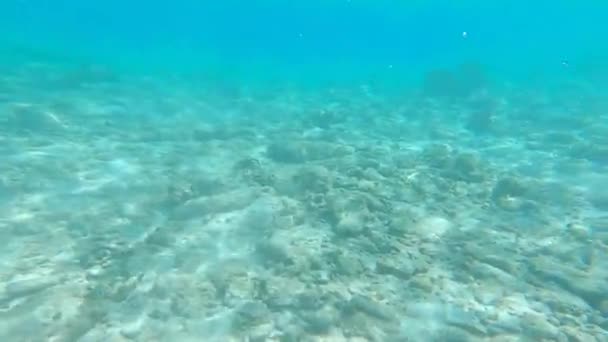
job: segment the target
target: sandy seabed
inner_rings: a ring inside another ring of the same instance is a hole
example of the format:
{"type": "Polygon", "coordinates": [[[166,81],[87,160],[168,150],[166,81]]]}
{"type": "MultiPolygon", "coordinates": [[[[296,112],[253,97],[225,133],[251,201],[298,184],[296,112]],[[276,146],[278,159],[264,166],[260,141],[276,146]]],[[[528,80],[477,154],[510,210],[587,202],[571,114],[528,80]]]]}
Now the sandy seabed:
{"type": "Polygon", "coordinates": [[[580,88],[559,94],[514,88],[465,99],[424,98],[420,95],[384,96],[367,87],[312,91],[286,87],[261,91],[197,85],[180,80],[117,77],[97,72],[70,72],[50,66],[33,65],[2,74],[0,83],[0,341],[608,341],[608,107],[580,88]]]}

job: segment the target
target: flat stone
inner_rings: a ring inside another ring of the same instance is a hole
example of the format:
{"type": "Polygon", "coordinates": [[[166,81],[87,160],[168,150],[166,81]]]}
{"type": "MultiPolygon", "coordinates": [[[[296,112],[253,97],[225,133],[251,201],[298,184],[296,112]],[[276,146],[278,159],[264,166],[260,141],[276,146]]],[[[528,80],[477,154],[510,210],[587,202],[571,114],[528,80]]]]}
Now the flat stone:
{"type": "Polygon", "coordinates": [[[356,275],[365,270],[359,260],[351,256],[338,255],[335,261],[335,265],[338,272],[345,275],[356,275]]]}
{"type": "Polygon", "coordinates": [[[313,315],[302,315],[302,319],[304,320],[305,324],[304,326],[306,331],[312,334],[319,335],[328,333],[331,329],[333,325],[333,320],[328,315],[320,314],[315,314],[313,315]]]}
{"type": "Polygon", "coordinates": [[[121,335],[122,335],[127,338],[134,339],[142,332],[143,324],[142,325],[142,320],[139,319],[132,322],[125,324],[120,330],[121,335]]]}
{"type": "Polygon", "coordinates": [[[376,261],[376,271],[381,274],[389,274],[401,279],[406,280],[410,279],[416,271],[416,269],[414,265],[405,262],[396,266],[394,261],[389,259],[389,260],[376,261]]]}
{"type": "Polygon", "coordinates": [[[608,283],[603,280],[600,276],[591,274],[571,268],[565,265],[561,265],[556,261],[546,258],[539,258],[534,261],[534,271],[542,277],[553,281],[563,288],[579,296],[587,302],[588,304],[597,309],[601,309],[601,306],[604,301],[608,301],[608,283]]]}
{"type": "Polygon", "coordinates": [[[383,304],[377,302],[367,297],[360,295],[356,295],[348,302],[348,307],[352,310],[361,312],[367,315],[381,320],[388,321],[392,321],[396,319],[396,316],[394,312],[383,304]]]}
{"type": "Polygon", "coordinates": [[[57,283],[56,280],[43,277],[31,277],[33,278],[22,279],[9,282],[5,285],[5,289],[4,294],[0,295],[0,302],[8,300],[12,300],[19,297],[28,296],[54,286],[57,283]]]}
{"type": "Polygon", "coordinates": [[[539,314],[528,314],[524,316],[522,322],[522,326],[524,335],[535,338],[542,339],[556,339],[559,334],[559,329],[549,322],[546,317],[539,314]]]}
{"type": "Polygon", "coordinates": [[[485,335],[487,332],[486,328],[482,325],[479,319],[474,312],[467,311],[461,308],[456,306],[448,305],[445,309],[445,320],[447,324],[457,327],[469,332],[479,335],[485,335]]]}

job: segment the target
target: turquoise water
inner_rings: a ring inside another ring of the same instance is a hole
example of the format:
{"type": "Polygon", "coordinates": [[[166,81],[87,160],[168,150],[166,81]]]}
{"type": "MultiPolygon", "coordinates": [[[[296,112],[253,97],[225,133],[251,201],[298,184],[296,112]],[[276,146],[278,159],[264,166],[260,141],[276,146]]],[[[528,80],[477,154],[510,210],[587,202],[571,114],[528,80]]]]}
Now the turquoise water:
{"type": "Polygon", "coordinates": [[[344,0],[320,1],[125,2],[112,0],[100,4],[65,0],[52,2],[7,0],[0,4],[0,240],[0,341],[608,341],[608,135],[608,24],[608,5],[600,1],[521,2],[344,0]]]}

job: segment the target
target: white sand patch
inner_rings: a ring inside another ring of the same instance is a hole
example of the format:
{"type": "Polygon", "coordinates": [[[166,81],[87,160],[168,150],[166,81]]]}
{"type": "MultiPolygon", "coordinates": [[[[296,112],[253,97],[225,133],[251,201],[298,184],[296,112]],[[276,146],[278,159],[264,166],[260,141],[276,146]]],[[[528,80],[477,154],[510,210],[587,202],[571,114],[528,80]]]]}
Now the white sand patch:
{"type": "Polygon", "coordinates": [[[445,218],[432,216],[421,219],[414,226],[414,231],[419,235],[426,238],[431,239],[439,239],[448,231],[453,227],[453,224],[445,218]]]}

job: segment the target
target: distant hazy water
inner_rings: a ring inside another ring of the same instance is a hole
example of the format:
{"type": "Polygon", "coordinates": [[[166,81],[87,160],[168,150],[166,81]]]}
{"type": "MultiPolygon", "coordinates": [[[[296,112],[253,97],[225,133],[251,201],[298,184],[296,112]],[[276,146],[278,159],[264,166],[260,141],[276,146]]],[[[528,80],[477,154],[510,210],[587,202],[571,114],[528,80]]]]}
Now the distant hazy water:
{"type": "MultiPolygon", "coordinates": [[[[186,72],[205,71],[251,79],[269,77],[306,80],[312,78],[343,79],[347,81],[359,78],[415,78],[426,69],[457,65],[466,61],[481,62],[505,78],[527,77],[531,74],[565,78],[581,75],[598,78],[607,71],[608,47],[603,42],[608,33],[604,20],[608,15],[608,3],[600,1],[557,1],[534,3],[519,1],[482,2],[418,1],[404,3],[397,1],[334,0],[330,1],[223,1],[219,2],[177,1],[107,1],[102,4],[69,0],[49,2],[7,0],[0,3],[0,42],[3,49],[27,51],[41,58],[54,56],[60,60],[78,60],[121,67],[126,70],[148,70],[168,72],[186,72]]],[[[0,61],[7,62],[9,54],[1,54],[0,61]]]]}

